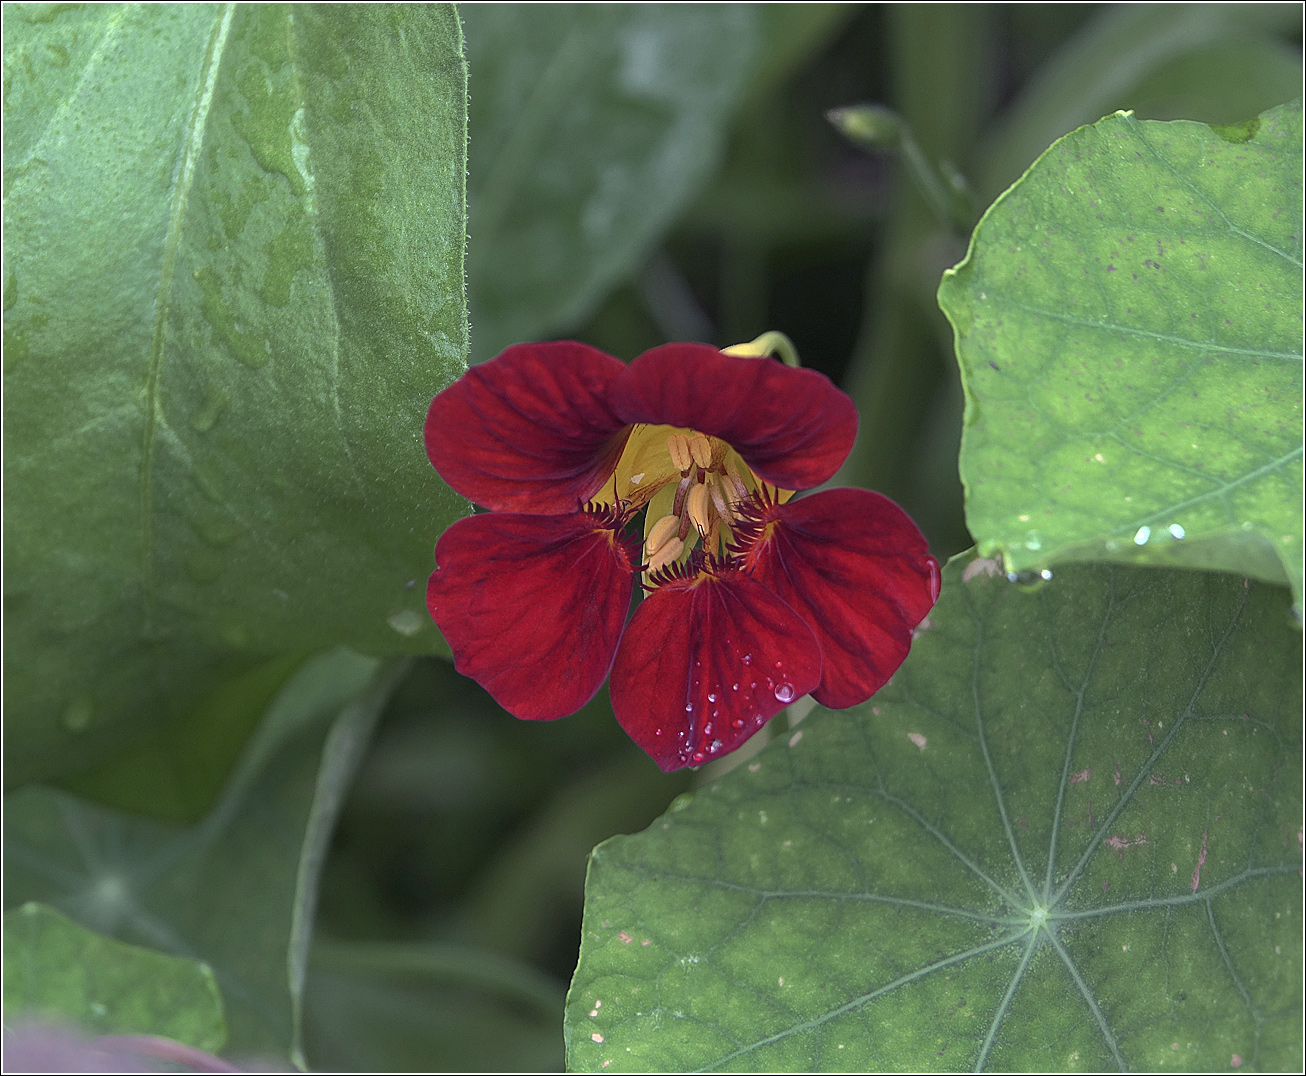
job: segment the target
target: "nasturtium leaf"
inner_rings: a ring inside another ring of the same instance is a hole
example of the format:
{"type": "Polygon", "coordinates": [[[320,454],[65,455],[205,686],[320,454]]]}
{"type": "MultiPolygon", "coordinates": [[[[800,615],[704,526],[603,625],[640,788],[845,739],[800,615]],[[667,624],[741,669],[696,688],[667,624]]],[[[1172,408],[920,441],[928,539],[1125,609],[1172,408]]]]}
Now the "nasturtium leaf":
{"type": "Polygon", "coordinates": [[[709,175],[720,154],[732,109],[750,85],[751,66],[761,45],[759,15],[753,5],[470,4],[463,8],[470,72],[469,248],[468,277],[475,362],[491,358],[506,345],[555,333],[591,313],[612,286],[635,267],[709,175]]]}
{"type": "Polygon", "coordinates": [[[311,660],[293,675],[269,707],[216,805],[197,825],[183,828],[129,815],[36,785],[7,797],[4,818],[5,902],[13,904],[36,900],[56,907],[88,927],[123,941],[204,962],[212,968],[223,993],[232,1052],[297,1058],[304,980],[320,870],[338,810],[377,718],[408,661],[400,658],[384,665],[342,649],[311,660]]]}
{"type": "Polygon", "coordinates": [[[464,293],[465,73],[458,16],[452,5],[204,5],[7,5],[4,47],[4,377],[6,778],[10,783],[78,770],[145,729],[175,720],[230,676],[288,651],[308,652],[343,643],[372,653],[429,652],[441,645],[421,597],[434,537],[468,509],[432,471],[422,447],[422,421],[431,397],[464,369],[467,335],[464,293]]]}
{"type": "Polygon", "coordinates": [[[1019,572],[1075,560],[1105,560],[1229,570],[1292,585],[1299,606],[1302,593],[1302,112],[1299,104],[1272,109],[1250,124],[1217,128],[1190,122],[1141,122],[1123,112],[1076,131],[1054,144],[980,220],[965,261],[944,275],[939,302],[952,323],[967,401],[960,462],[969,526],[982,555],[1001,555],[1008,571],[1019,572]]]}
{"type": "Polygon", "coordinates": [[[211,969],[202,963],[128,945],[88,930],[52,908],[33,902],[4,914],[4,1007],[7,1026],[26,1016],[62,1025],[72,1024],[100,1034],[154,1035],[179,1041],[208,1052],[220,1050],[226,1038],[221,997],[211,969]]]}
{"type": "Polygon", "coordinates": [[[1230,575],[1099,565],[1066,567],[1037,592],[1009,582],[997,562],[966,557],[948,565],[939,601],[894,680],[860,709],[813,712],[800,726],[636,836],[614,838],[597,848],[590,863],[580,963],[569,994],[566,1030],[569,1065],[576,1070],[876,1071],[903,1070],[1300,1069],[1302,1058],[1301,664],[1285,590],[1230,575]]]}
{"type": "Polygon", "coordinates": [[[132,742],[85,770],[57,783],[58,787],[106,806],[164,821],[188,824],[198,821],[213,805],[237,763],[247,741],[278,691],[304,660],[304,655],[288,654],[270,660],[243,674],[230,678],[192,710],[164,726],[143,742],[132,742]]]}

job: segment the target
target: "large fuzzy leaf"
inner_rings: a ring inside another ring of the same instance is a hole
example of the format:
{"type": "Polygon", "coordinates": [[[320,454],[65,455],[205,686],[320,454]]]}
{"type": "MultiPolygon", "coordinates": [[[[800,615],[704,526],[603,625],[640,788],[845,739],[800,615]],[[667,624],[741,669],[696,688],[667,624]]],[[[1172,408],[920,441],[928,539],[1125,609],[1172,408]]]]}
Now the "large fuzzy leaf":
{"type": "Polygon", "coordinates": [[[374,652],[428,651],[440,644],[421,601],[434,538],[467,508],[435,475],[421,447],[422,418],[432,396],[463,370],[467,335],[463,293],[465,82],[458,17],[451,5],[230,5],[9,5],[5,18],[4,174],[6,777],[11,782],[81,767],[147,724],[175,720],[229,675],[277,654],[345,643],[374,652]]]}
{"type": "Polygon", "coordinates": [[[966,487],[968,525],[984,555],[1000,554],[1011,571],[1038,569],[1066,560],[1110,560],[1231,570],[1292,584],[1299,605],[1302,593],[1302,112],[1292,104],[1232,129],[1187,122],[1140,122],[1121,112],[1056,142],[983,217],[965,261],[945,275],[938,298],[954,327],[967,404],[959,470],[966,487]]]}
{"type": "Polygon", "coordinates": [[[638,836],[614,838],[594,851],[589,873],[581,960],[568,998],[567,1034],[570,1066],[583,1071],[716,1070],[761,1071],[1215,1069],[1244,1066],[1295,1071],[1301,1066],[1301,664],[1285,590],[1228,575],[1098,566],[1068,567],[1035,593],[1008,582],[995,561],[955,561],[946,569],[941,599],[891,684],[858,710],[817,713],[638,836]]]}

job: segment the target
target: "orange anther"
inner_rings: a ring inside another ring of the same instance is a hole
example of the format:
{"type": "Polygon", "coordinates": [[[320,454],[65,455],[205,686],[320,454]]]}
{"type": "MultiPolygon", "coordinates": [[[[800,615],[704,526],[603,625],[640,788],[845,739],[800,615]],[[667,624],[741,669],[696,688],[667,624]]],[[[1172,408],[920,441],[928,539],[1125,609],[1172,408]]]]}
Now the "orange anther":
{"type": "Polygon", "coordinates": [[[694,462],[700,467],[706,469],[710,467],[712,462],[712,447],[708,439],[705,435],[696,432],[688,440],[688,446],[694,462]]]}
{"type": "Polygon", "coordinates": [[[689,440],[684,434],[676,432],[669,435],[667,439],[668,450],[673,466],[682,473],[690,468],[694,460],[689,440]]]}

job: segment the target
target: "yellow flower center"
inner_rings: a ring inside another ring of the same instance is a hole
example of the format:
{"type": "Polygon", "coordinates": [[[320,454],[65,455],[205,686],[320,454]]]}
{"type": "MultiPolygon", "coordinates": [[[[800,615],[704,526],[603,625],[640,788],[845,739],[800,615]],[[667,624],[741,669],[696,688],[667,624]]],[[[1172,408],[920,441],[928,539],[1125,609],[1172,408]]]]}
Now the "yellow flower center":
{"type": "MultiPolygon", "coordinates": [[[[595,500],[612,505],[614,497],[636,511],[646,507],[644,558],[650,574],[684,559],[701,542],[705,552],[722,555],[732,538],[732,528],[739,518],[739,505],[765,485],[726,441],[692,430],[663,425],[637,425],[631,433],[612,479],[595,500]]],[[[772,498],[783,501],[793,494],[767,486],[772,498]]]]}

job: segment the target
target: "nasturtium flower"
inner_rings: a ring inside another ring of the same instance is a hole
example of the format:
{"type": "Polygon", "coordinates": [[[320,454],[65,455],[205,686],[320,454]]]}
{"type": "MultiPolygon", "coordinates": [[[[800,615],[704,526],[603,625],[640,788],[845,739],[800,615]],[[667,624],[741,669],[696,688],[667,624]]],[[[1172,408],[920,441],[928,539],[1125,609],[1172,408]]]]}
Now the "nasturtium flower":
{"type": "Polygon", "coordinates": [[[428,455],[449,486],[487,510],[452,525],[438,541],[427,593],[429,610],[452,650],[458,671],[476,680],[507,710],[522,719],[553,720],[581,708],[609,676],[613,711],[626,732],[665,770],[697,765],[734,750],[788,704],[808,693],[823,706],[844,708],[864,701],[885,683],[908,654],[912,632],[938,598],[939,569],[918,529],[897,505],[876,492],[841,488],[794,497],[832,477],[852,447],[858,421],[852,401],[821,374],[759,357],[747,344],[724,352],[703,344],[667,344],[627,364],[581,343],[520,344],[470,371],[433,399],[424,429],[428,455]],[[636,585],[647,592],[627,623],[636,585]],[[643,534],[631,533],[642,514],[643,534]]]}

